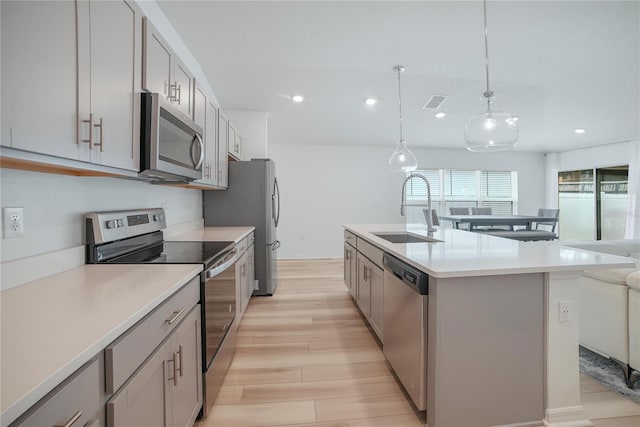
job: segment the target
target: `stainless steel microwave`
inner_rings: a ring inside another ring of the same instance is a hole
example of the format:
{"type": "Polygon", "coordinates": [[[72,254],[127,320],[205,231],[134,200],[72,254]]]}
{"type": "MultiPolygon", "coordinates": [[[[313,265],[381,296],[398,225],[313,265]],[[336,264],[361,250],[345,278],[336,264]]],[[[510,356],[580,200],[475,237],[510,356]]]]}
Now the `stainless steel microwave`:
{"type": "Polygon", "coordinates": [[[156,93],[142,93],[141,108],[141,130],[140,134],[141,142],[141,160],[140,175],[146,178],[174,181],[190,181],[202,178],[204,158],[203,129],[169,102],[165,100],[163,96],[156,93]]]}

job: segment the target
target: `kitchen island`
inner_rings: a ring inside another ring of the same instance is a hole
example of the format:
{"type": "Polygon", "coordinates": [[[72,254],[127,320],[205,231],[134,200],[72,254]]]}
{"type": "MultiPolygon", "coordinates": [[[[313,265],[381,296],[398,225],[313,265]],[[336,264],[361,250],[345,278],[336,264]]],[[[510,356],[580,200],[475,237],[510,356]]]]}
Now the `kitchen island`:
{"type": "MultiPolygon", "coordinates": [[[[359,260],[372,254],[371,247],[395,257],[429,275],[428,301],[424,315],[426,322],[426,400],[427,422],[430,427],[510,425],[537,426],[543,422],[548,426],[592,426],[582,407],[580,399],[578,355],[578,280],[583,270],[591,268],[613,268],[631,266],[627,259],[575,250],[544,242],[522,242],[458,230],[439,229],[430,237],[424,228],[393,224],[344,225],[347,247],[356,249],[359,260]],[[435,239],[431,242],[393,243],[388,240],[404,240],[389,234],[409,236],[406,240],[435,239]],[[560,320],[560,303],[569,309],[568,319],[560,320]]],[[[377,325],[380,330],[389,330],[383,325],[377,325]]],[[[375,306],[373,300],[370,306],[372,312],[375,306]]]]}

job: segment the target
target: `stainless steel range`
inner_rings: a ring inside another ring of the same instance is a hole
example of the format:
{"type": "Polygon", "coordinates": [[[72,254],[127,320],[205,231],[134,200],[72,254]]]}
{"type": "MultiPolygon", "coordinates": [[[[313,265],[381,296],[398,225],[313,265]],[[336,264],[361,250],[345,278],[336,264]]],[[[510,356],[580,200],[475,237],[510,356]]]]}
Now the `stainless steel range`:
{"type": "Polygon", "coordinates": [[[204,264],[204,270],[201,274],[200,301],[202,308],[202,348],[204,399],[202,416],[206,417],[207,412],[217,395],[235,350],[235,327],[234,323],[236,299],[235,286],[236,279],[235,270],[236,257],[235,242],[164,241],[162,229],[166,227],[165,214],[163,208],[91,213],[86,215],[86,263],[134,264],[149,263],[180,264],[204,264]]]}

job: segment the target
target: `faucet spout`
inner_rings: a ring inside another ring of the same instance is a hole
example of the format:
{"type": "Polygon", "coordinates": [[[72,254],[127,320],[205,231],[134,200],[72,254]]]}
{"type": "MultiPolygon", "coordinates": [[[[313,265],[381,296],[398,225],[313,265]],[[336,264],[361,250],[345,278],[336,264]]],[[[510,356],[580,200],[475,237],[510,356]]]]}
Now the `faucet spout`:
{"type": "Polygon", "coordinates": [[[425,182],[427,190],[427,204],[428,214],[426,215],[427,225],[427,231],[432,234],[435,230],[433,227],[432,208],[432,204],[430,184],[428,180],[424,175],[415,173],[411,173],[404,181],[402,186],[401,201],[400,212],[402,216],[405,216],[406,196],[406,187],[408,182],[413,178],[417,178],[421,179],[425,182]]]}

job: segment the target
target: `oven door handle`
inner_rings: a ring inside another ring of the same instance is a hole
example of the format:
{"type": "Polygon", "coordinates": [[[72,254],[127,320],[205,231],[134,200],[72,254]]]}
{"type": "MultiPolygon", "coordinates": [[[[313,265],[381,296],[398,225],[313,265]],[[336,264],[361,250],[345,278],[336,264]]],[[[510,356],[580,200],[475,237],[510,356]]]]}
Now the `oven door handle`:
{"type": "Polygon", "coordinates": [[[224,271],[232,265],[237,261],[237,253],[236,249],[232,249],[220,262],[222,264],[215,265],[210,269],[206,271],[205,276],[207,280],[212,278],[224,271]]]}

